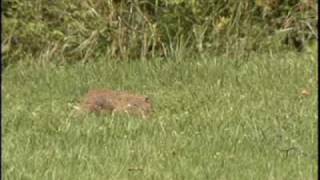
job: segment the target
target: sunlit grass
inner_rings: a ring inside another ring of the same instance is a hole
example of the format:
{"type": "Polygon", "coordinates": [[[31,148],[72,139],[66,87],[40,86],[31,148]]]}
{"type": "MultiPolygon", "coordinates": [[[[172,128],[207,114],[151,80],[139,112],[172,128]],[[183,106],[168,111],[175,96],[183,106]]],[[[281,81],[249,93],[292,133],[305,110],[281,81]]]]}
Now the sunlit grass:
{"type": "Polygon", "coordinates": [[[106,62],[101,60],[95,63],[59,66],[51,64],[28,66],[21,63],[7,67],[3,75],[3,111],[4,175],[5,179],[218,179],[317,179],[317,62],[315,54],[296,54],[288,52],[281,55],[257,55],[244,61],[215,57],[199,60],[186,60],[182,62],[169,61],[165,62],[159,61],[106,62]],[[128,90],[150,96],[155,106],[155,115],[148,121],[122,116],[112,116],[99,117],[92,115],[76,116],[72,108],[90,88],[110,88],[116,90],[128,90]],[[311,96],[304,96],[300,93],[304,90],[310,92],[311,96]]]}

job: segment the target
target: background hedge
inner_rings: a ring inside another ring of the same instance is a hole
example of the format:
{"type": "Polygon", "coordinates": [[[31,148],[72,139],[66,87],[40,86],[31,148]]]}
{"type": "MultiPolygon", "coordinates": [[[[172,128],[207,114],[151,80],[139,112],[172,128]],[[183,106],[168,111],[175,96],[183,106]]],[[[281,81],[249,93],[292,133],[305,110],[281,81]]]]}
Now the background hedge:
{"type": "Polygon", "coordinates": [[[294,47],[298,50],[303,50],[304,45],[312,39],[317,39],[317,1],[313,0],[196,0],[94,0],[66,0],[62,1],[44,0],[4,0],[3,5],[2,17],[4,27],[2,33],[2,52],[5,65],[31,57],[37,59],[61,62],[92,61],[99,56],[108,59],[130,60],[135,59],[151,59],[156,57],[179,58],[209,54],[224,54],[236,57],[241,57],[249,52],[264,51],[268,48],[280,49],[278,47],[294,47]]]}

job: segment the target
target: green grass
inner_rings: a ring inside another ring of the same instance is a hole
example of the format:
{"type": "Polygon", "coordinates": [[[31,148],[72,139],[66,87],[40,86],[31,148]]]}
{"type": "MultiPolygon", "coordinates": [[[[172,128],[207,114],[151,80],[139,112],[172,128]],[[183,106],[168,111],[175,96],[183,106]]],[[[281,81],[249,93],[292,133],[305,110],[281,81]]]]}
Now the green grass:
{"type": "Polygon", "coordinates": [[[159,60],[120,62],[99,60],[95,63],[59,66],[51,64],[39,65],[29,65],[23,62],[7,67],[3,73],[3,107],[4,178],[8,180],[29,179],[73,179],[167,179],[317,179],[317,173],[317,63],[316,54],[305,53],[301,54],[287,52],[280,55],[256,55],[245,61],[214,57],[200,60],[170,61],[163,62],[159,60]],[[123,116],[112,116],[98,117],[94,115],[75,116],[72,106],[77,104],[80,97],[92,88],[109,88],[117,90],[128,90],[150,96],[155,105],[155,113],[149,121],[123,116]],[[304,97],[299,93],[305,88],[311,90],[311,96],[304,97]]]}

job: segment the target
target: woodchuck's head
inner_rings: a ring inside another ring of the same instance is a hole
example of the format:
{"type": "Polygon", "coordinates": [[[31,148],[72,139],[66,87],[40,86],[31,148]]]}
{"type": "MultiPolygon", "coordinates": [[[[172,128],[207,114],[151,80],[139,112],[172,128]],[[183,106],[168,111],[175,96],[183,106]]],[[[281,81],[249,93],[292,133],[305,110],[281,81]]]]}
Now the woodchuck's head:
{"type": "Polygon", "coordinates": [[[143,118],[147,118],[148,117],[152,114],[153,110],[152,102],[149,97],[145,96],[138,96],[140,97],[136,97],[129,100],[126,107],[127,111],[133,114],[139,115],[143,117],[143,118]]]}

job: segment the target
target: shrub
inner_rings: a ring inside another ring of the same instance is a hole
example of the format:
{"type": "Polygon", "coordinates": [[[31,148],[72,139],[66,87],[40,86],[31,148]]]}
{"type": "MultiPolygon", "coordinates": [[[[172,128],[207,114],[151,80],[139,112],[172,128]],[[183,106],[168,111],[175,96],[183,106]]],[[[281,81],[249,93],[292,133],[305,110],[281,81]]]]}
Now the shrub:
{"type": "Polygon", "coordinates": [[[317,38],[317,2],[313,0],[302,1],[296,0],[272,0],[240,1],[236,0],[222,1],[215,0],[211,1],[200,0],[196,1],[180,0],[133,0],[129,1],[119,0],[73,1],[75,0],[55,1],[35,0],[31,1],[13,0],[4,0],[2,16],[4,20],[4,27],[2,45],[3,58],[5,65],[21,60],[27,56],[39,57],[43,60],[63,62],[86,61],[94,60],[98,55],[114,59],[147,59],[153,57],[182,58],[187,55],[199,55],[208,53],[234,55],[245,54],[249,52],[274,47],[284,41],[288,46],[295,46],[300,50],[308,40],[317,38]]]}

